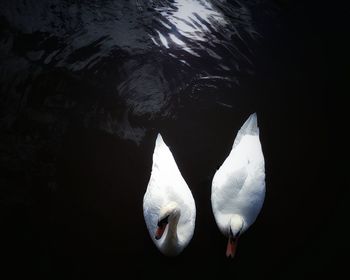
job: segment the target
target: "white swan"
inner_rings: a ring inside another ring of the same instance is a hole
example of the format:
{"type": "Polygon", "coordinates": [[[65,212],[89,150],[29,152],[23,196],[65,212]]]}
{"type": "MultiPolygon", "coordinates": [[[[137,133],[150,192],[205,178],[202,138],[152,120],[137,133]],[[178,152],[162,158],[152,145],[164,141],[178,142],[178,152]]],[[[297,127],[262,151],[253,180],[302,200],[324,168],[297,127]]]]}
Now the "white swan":
{"type": "Polygon", "coordinates": [[[231,152],[222,165],[215,174],[212,183],[212,190],[211,197],[212,207],[216,222],[222,234],[228,237],[228,242],[225,256],[234,258],[238,237],[250,227],[256,219],[262,207],[265,196],[265,175],[264,158],[259,137],[259,129],[257,125],[257,117],[255,112],[246,121],[239,131],[234,142],[231,152]]]}
{"type": "Polygon", "coordinates": [[[177,255],[187,246],[191,239],[194,232],[196,212],[195,203],[191,192],[181,174],[172,155],[170,150],[164,142],[160,134],[158,134],[153,155],[153,163],[151,176],[148,185],[143,201],[143,211],[146,224],[152,240],[158,248],[164,255],[171,256],[177,255]]]}

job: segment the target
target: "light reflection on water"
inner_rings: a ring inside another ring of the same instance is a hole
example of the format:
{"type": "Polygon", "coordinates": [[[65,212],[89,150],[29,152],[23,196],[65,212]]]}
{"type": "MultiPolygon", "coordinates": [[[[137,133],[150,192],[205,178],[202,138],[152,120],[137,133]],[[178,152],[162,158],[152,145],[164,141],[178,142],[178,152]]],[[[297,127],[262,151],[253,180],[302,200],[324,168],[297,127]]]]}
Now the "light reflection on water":
{"type": "MultiPolygon", "coordinates": [[[[174,263],[165,263],[150,240],[142,218],[142,196],[148,183],[155,134],[160,131],[173,151],[179,166],[194,194],[198,208],[195,237],[178,264],[187,263],[192,270],[194,258],[202,264],[195,272],[212,268],[213,276],[221,271],[239,278],[267,277],[266,271],[278,270],[285,276],[285,262],[297,274],[295,262],[302,246],[310,241],[320,244],[329,234],[314,235],[320,230],[315,225],[326,225],[318,210],[324,205],[336,205],[324,176],[327,143],[326,130],[329,114],[324,113],[328,70],[322,21],[313,21],[325,13],[316,13],[318,5],[304,11],[300,3],[292,4],[269,23],[271,17],[258,5],[265,0],[192,0],[110,0],[88,1],[56,0],[1,0],[0,16],[0,167],[1,205],[7,244],[14,257],[15,270],[19,268],[28,275],[26,265],[49,270],[52,275],[69,270],[63,266],[72,257],[72,267],[78,269],[108,262],[113,273],[119,274],[119,257],[125,257],[126,269],[149,263],[150,273],[169,272],[174,268],[174,263]],[[211,212],[209,193],[212,176],[231,148],[234,135],[246,116],[247,106],[253,100],[260,106],[259,123],[267,169],[268,200],[260,223],[242,241],[239,258],[231,262],[224,262],[224,241],[219,233],[211,212]],[[63,190],[60,206],[67,207],[67,215],[62,215],[64,222],[71,222],[72,230],[63,226],[50,231],[48,224],[51,207],[49,200],[63,190]],[[56,247],[67,247],[68,256],[54,255],[51,250],[57,240],[63,240],[56,247]],[[295,218],[305,232],[296,238],[291,221],[295,218]],[[74,258],[74,246],[82,258],[74,258]],[[117,256],[104,255],[103,250],[108,250],[117,256]],[[119,192],[126,187],[131,192],[119,192]],[[72,207],[67,203],[72,198],[72,207]]],[[[304,260],[305,268],[313,258],[316,269],[319,261],[314,245],[304,260]]],[[[271,1],[280,4],[294,1],[271,1]]],[[[337,251],[326,250],[326,255],[337,251]]]]}
{"type": "MultiPolygon", "coordinates": [[[[4,38],[1,42],[1,49],[5,58],[0,70],[6,75],[0,77],[6,85],[16,92],[20,81],[30,80],[37,84],[46,84],[45,79],[54,79],[56,85],[41,93],[44,102],[36,105],[53,119],[64,121],[67,110],[79,112],[82,124],[88,127],[95,126],[114,135],[140,143],[146,129],[131,124],[130,118],[136,117],[151,121],[161,118],[176,118],[177,106],[184,106],[183,97],[190,98],[195,91],[197,99],[209,92],[205,89],[216,87],[217,91],[207,103],[225,104],[229,106],[222,96],[223,88],[237,87],[241,75],[251,75],[255,67],[251,60],[251,51],[257,38],[251,13],[248,5],[237,1],[225,2],[215,0],[137,1],[105,1],[80,4],[70,1],[61,1],[55,0],[41,2],[33,1],[20,2],[4,1],[4,8],[0,11],[5,27],[4,38]],[[85,89],[74,89],[67,81],[58,79],[55,71],[63,72],[80,84],[88,84],[92,95],[91,99],[79,96],[78,92],[83,91],[88,94],[85,89]],[[43,104],[48,104],[45,99],[59,100],[76,105],[61,109],[66,113],[62,113],[59,117],[43,104]],[[97,96],[112,100],[95,103],[97,96]],[[118,108],[108,109],[113,102],[118,108]]],[[[13,99],[5,104],[8,119],[14,119],[18,101],[13,99]]],[[[25,100],[33,100],[31,88],[27,88],[25,100]]],[[[33,105],[21,103],[24,107],[33,105]]],[[[39,108],[31,108],[33,112],[39,108]]]]}

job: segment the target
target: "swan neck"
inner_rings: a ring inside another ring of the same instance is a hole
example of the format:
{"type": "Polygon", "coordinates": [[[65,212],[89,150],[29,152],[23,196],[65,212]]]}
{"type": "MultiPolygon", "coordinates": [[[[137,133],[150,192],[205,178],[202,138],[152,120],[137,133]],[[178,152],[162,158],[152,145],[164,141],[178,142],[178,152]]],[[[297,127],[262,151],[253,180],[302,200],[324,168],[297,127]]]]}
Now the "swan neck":
{"type": "Polygon", "coordinates": [[[181,214],[180,209],[175,209],[172,214],[172,216],[170,220],[169,220],[167,236],[166,237],[166,241],[173,241],[171,242],[178,241],[178,239],[177,228],[179,220],[181,214]]]}

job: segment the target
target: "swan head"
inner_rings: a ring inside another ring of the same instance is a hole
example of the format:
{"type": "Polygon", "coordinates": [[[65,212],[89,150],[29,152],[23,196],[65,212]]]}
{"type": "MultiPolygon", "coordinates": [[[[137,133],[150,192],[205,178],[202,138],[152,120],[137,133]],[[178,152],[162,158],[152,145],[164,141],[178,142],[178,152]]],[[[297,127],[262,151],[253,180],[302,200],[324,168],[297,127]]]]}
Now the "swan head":
{"type": "Polygon", "coordinates": [[[178,223],[180,216],[180,210],[176,202],[170,202],[170,203],[161,208],[160,211],[157,225],[157,229],[155,235],[155,239],[158,240],[162,237],[165,230],[168,224],[172,224],[176,225],[178,223]]]}
{"type": "Polygon", "coordinates": [[[229,257],[233,258],[235,254],[238,240],[239,236],[242,234],[244,225],[244,221],[242,217],[239,215],[232,215],[230,218],[227,229],[227,233],[228,241],[226,252],[226,256],[229,257]]]}

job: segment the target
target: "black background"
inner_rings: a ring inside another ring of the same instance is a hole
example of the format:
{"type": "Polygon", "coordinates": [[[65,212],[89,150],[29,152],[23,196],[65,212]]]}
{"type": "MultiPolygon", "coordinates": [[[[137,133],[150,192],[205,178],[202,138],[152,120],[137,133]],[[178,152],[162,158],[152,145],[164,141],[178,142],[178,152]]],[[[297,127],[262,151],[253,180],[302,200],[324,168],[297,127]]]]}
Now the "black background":
{"type": "MultiPolygon", "coordinates": [[[[72,278],[120,277],[122,273],[155,277],[208,275],[247,279],[276,277],[280,279],[311,278],[322,275],[339,276],[343,256],[349,248],[344,241],[347,234],[341,225],[346,217],[344,185],[337,183],[330,156],[330,63],[330,56],[327,20],[323,17],[326,7],[279,1],[278,27],[264,26],[264,42],[255,57],[256,75],[241,82],[240,90],[246,105],[239,110],[218,110],[214,105],[198,109],[195,103],[188,102],[186,107],[180,110],[177,119],[154,121],[140,145],[115,137],[97,129],[84,128],[78,123],[70,123],[62,138],[61,146],[57,153],[55,181],[52,185],[39,167],[39,175],[3,167],[1,212],[2,252],[7,260],[3,264],[15,278],[21,274],[53,279],[72,278]],[[266,163],[266,200],[261,213],[254,225],[241,237],[235,259],[227,260],[225,256],[226,241],[216,227],[210,204],[210,187],[212,176],[230,151],[236,132],[252,110],[257,111],[262,145],[266,163]],[[149,178],[153,148],[157,132],[161,132],[194,196],[197,208],[197,217],[194,237],[182,254],[175,258],[167,258],[161,255],[150,240],[142,215],[142,200],[149,178]]],[[[55,87],[55,82],[46,86],[42,91],[55,87]]],[[[57,80],[65,78],[63,73],[57,72],[57,80]]],[[[132,121],[142,124],[142,118],[132,121]]],[[[30,127],[28,129],[42,129],[46,128],[30,127]]],[[[16,133],[16,126],[11,129],[16,133]]]]}

